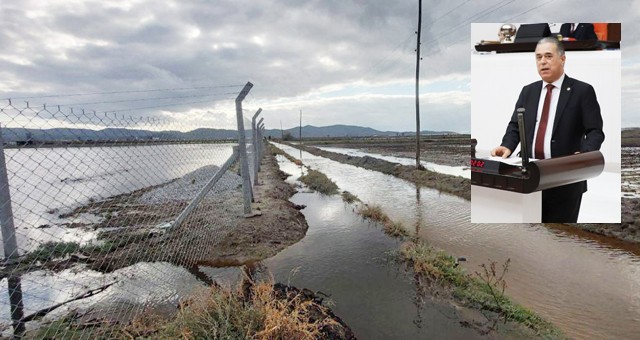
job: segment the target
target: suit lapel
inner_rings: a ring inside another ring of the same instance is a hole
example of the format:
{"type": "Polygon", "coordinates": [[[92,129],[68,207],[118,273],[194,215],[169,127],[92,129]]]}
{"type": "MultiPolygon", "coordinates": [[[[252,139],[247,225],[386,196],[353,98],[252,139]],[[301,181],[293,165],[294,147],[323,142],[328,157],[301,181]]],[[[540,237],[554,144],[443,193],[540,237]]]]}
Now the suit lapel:
{"type": "Polygon", "coordinates": [[[532,152],[533,148],[533,140],[536,130],[535,130],[537,118],[538,107],[541,94],[542,81],[537,81],[532,88],[534,90],[533,94],[528,98],[529,102],[525,105],[528,114],[525,114],[525,124],[527,132],[526,137],[530,152],[532,152]]]}
{"type": "Polygon", "coordinates": [[[564,114],[564,109],[567,104],[572,93],[571,88],[573,83],[573,79],[565,75],[565,78],[560,89],[559,97],[557,105],[555,117],[553,125],[552,136],[554,135],[557,128],[559,122],[562,117],[563,112],[564,114]]]}

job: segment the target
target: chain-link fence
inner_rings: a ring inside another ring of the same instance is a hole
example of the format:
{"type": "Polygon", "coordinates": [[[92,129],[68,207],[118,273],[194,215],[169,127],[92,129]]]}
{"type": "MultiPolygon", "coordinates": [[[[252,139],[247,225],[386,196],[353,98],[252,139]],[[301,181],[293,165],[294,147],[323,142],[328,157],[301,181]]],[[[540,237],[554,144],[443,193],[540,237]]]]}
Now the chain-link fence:
{"type": "MultiPolygon", "coordinates": [[[[0,219],[2,223],[2,250],[4,258],[0,272],[0,324],[2,336],[43,335],[47,337],[66,337],[65,320],[81,318],[87,325],[93,320],[128,320],[135,314],[158,305],[174,303],[200,282],[196,278],[206,281],[196,266],[207,259],[209,252],[247,214],[245,193],[253,191],[243,188],[243,176],[251,183],[255,183],[262,150],[262,130],[248,118],[242,116],[245,131],[216,129],[210,126],[186,126],[177,119],[170,121],[126,117],[118,114],[103,114],[43,105],[35,107],[6,100],[0,104],[0,219]]],[[[236,103],[242,113],[241,100],[236,103]]]]}

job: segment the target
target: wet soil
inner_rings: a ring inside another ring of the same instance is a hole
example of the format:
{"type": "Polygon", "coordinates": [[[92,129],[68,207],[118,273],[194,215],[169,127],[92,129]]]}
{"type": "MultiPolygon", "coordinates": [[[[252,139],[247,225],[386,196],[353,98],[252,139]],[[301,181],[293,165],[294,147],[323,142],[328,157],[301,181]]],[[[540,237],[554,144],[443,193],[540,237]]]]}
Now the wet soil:
{"type": "MultiPolygon", "coordinates": [[[[367,156],[362,157],[346,155],[323,150],[311,146],[292,144],[286,144],[293,147],[299,148],[314,155],[324,157],[339,162],[352,165],[370,170],[376,171],[391,175],[403,179],[421,186],[429,187],[435,189],[458,196],[465,199],[470,200],[470,180],[462,177],[443,174],[423,169],[416,169],[416,167],[403,165],[367,156]]],[[[467,164],[469,159],[467,155],[467,164]]]]}
{"type": "MultiPolygon", "coordinates": [[[[468,166],[469,164],[471,145],[471,139],[469,135],[457,135],[423,136],[420,145],[420,157],[422,161],[451,166],[468,166]]],[[[417,145],[415,138],[401,137],[395,138],[372,138],[334,139],[314,140],[304,144],[349,148],[355,148],[370,153],[377,153],[396,157],[415,158],[417,145]]]]}
{"type": "MultiPolygon", "coordinates": [[[[574,226],[583,230],[602,235],[634,243],[640,244],[640,201],[638,187],[637,187],[640,182],[640,175],[637,170],[640,166],[640,158],[636,149],[623,147],[621,154],[623,172],[622,173],[622,190],[623,196],[621,200],[621,223],[617,224],[578,224],[574,226]]],[[[631,131],[623,131],[623,141],[626,132],[631,133],[631,131]]],[[[636,129],[635,133],[640,130],[636,129]]]]}
{"type": "MultiPolygon", "coordinates": [[[[189,308],[200,299],[208,299],[207,295],[201,296],[196,294],[178,303],[155,303],[150,305],[124,302],[89,309],[85,312],[71,311],[62,318],[44,328],[37,328],[26,332],[20,338],[31,339],[40,339],[52,337],[119,339],[142,338],[164,338],[163,329],[167,324],[173,322],[180,313],[189,308]],[[136,314],[131,311],[142,311],[136,314]]],[[[356,338],[350,327],[328,307],[323,302],[323,297],[307,289],[301,289],[281,283],[270,284],[273,290],[273,299],[281,302],[288,310],[279,311],[283,313],[303,313],[300,320],[305,323],[318,325],[318,335],[320,339],[352,340],[356,338]]],[[[233,292],[230,296],[234,296],[247,306],[251,306],[254,292],[254,285],[252,281],[245,279],[242,284],[242,291],[238,293],[233,292]]],[[[225,290],[214,283],[210,290],[225,290]]],[[[204,290],[198,294],[211,294],[211,292],[204,290]]],[[[264,332],[271,332],[275,330],[264,330],[264,332]]],[[[192,338],[184,334],[184,338],[192,338]]],[[[206,320],[205,314],[202,320],[206,320]]]]}
{"type": "Polygon", "coordinates": [[[594,233],[634,243],[640,243],[640,198],[622,198],[621,224],[603,224],[599,223],[589,224],[581,224],[571,225],[577,228],[594,233]]]}
{"type": "Polygon", "coordinates": [[[242,187],[226,190],[206,197],[183,223],[173,229],[169,227],[188,203],[178,201],[159,204],[140,204],[140,197],[160,186],[150,187],[89,204],[59,217],[75,218],[81,214],[91,214],[103,217],[98,224],[86,224],[79,228],[90,228],[99,231],[97,242],[81,248],[76,252],[64,258],[52,259],[38,265],[34,263],[20,263],[3,268],[3,273],[20,273],[44,268],[56,271],[72,267],[78,263],[86,263],[88,268],[106,273],[140,262],[164,261],[190,269],[196,274],[198,265],[215,267],[238,266],[270,257],[304,237],[308,228],[305,218],[288,199],[295,193],[295,189],[283,180],[289,176],[280,171],[274,156],[268,151],[263,159],[258,177],[258,184],[254,186],[254,199],[251,216],[244,216],[242,187]]]}
{"type": "Polygon", "coordinates": [[[303,238],[308,227],[303,215],[287,200],[296,191],[282,180],[287,176],[279,170],[274,157],[269,152],[263,160],[258,178],[259,184],[254,187],[254,202],[251,206],[255,216],[245,217],[242,213],[242,194],[240,190],[229,191],[213,200],[206,201],[183,223],[175,230],[156,235],[149,233],[147,238],[129,244],[95,260],[90,267],[105,272],[109,272],[140,261],[165,261],[188,268],[202,265],[214,267],[242,265],[273,256],[281,250],[303,238]],[[221,235],[221,228],[229,231],[221,235]],[[223,222],[222,227],[213,224],[223,222]],[[216,217],[225,216],[222,220],[216,217]]]}

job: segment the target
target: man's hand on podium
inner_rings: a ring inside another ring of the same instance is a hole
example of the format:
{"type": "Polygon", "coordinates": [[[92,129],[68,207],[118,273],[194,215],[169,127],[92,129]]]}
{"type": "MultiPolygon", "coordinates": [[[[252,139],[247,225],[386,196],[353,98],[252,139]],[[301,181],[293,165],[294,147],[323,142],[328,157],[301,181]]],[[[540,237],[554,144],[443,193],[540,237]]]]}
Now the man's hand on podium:
{"type": "Polygon", "coordinates": [[[495,157],[496,156],[500,156],[503,158],[507,158],[511,155],[512,151],[509,149],[503,146],[499,146],[491,150],[491,156],[495,157]]]}

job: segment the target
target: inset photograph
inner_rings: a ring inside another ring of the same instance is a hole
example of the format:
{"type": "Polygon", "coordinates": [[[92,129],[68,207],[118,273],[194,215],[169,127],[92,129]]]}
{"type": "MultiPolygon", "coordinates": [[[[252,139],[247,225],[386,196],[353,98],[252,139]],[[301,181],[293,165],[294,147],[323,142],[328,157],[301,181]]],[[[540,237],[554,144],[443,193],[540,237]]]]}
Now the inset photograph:
{"type": "Polygon", "coordinates": [[[621,195],[620,177],[621,169],[621,23],[482,23],[471,25],[471,75],[472,79],[471,136],[476,142],[472,155],[471,221],[477,223],[619,223],[621,195]]]}

